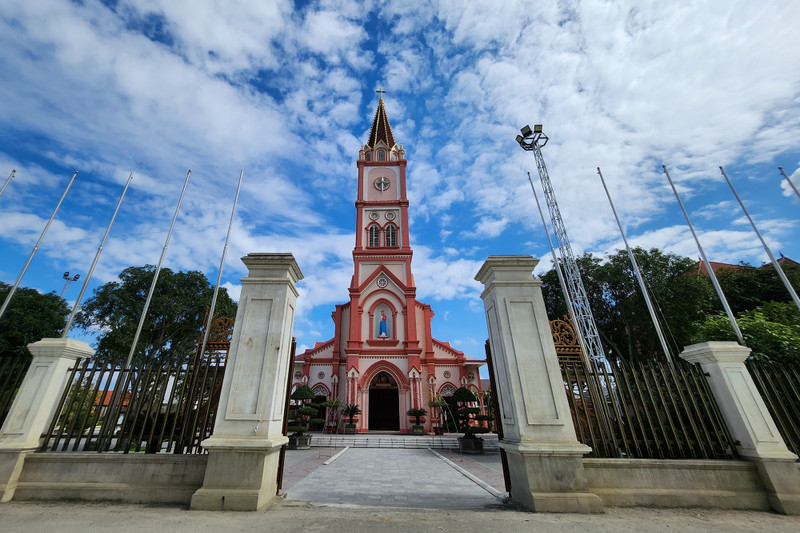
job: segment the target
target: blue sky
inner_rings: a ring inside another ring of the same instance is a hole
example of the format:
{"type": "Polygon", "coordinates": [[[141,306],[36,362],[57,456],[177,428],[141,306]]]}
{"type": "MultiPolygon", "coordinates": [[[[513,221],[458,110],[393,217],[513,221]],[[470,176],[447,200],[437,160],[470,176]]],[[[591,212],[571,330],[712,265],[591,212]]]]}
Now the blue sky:
{"type": "MultiPolygon", "coordinates": [[[[367,136],[381,86],[395,137],[406,148],[414,267],[419,299],[434,306],[434,336],[481,358],[486,329],[475,273],[489,254],[533,254],[549,269],[549,251],[525,174],[536,169],[532,156],[513,142],[520,126],[542,123],[551,140],[543,151],[574,250],[602,253],[620,248],[622,243],[594,168],[601,166],[632,243],[696,257],[697,251],[660,168],[665,162],[679,187],[711,261],[762,263],[767,258],[717,168],[724,165],[773,250],[799,260],[800,203],[778,172],[780,165],[800,184],[800,47],[794,46],[800,13],[793,1],[680,1],[665,3],[606,1],[348,2],[126,0],[110,1],[5,0],[0,6],[0,178],[18,172],[0,200],[0,280],[13,283],[74,169],[80,173],[21,285],[60,293],[63,271],[86,273],[129,172],[135,176],[91,285],[112,280],[127,265],[156,264],[188,168],[193,174],[164,266],[202,270],[214,281],[240,168],[246,173],[223,281],[235,297],[245,270],[238,258],[250,252],[292,252],[304,273],[295,330],[301,348],[333,336],[332,305],[345,302],[352,268],[357,153],[367,136]]],[[[77,297],[77,282],[66,295],[77,297]]]]}

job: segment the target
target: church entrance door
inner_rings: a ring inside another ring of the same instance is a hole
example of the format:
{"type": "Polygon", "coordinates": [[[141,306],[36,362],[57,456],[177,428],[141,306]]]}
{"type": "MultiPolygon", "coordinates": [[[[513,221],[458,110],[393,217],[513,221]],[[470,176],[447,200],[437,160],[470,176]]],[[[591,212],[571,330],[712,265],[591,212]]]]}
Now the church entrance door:
{"type": "Polygon", "coordinates": [[[369,413],[368,420],[369,430],[399,431],[399,392],[397,384],[393,378],[386,372],[380,372],[375,377],[370,384],[369,393],[369,413]]]}

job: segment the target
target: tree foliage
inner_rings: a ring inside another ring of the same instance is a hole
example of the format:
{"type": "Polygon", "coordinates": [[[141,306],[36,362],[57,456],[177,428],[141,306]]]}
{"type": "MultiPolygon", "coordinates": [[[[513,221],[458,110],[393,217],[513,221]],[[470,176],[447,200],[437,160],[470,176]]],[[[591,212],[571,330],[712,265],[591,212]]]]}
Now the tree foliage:
{"type": "Polygon", "coordinates": [[[301,385],[289,396],[294,403],[290,407],[288,430],[295,436],[303,435],[308,429],[310,423],[324,423],[324,419],[314,418],[318,413],[318,409],[319,405],[311,402],[317,396],[308,385],[301,385]]]}
{"type": "MultiPolygon", "coordinates": [[[[737,340],[708,277],[698,272],[697,261],[654,249],[646,250],[637,247],[634,251],[672,353],[676,356],[687,345],[708,340],[737,340]]],[[[576,259],[602,342],[609,358],[621,358],[627,360],[644,360],[663,357],[663,352],[626,251],[621,250],[602,259],[587,253],[576,259]]],[[[718,270],[717,277],[731,308],[737,316],[747,344],[757,358],[785,359],[800,356],[800,314],[775,270],[769,265],[759,268],[742,264],[735,267],[718,270]]],[[[550,320],[567,316],[567,309],[555,269],[541,275],[543,295],[550,320]]],[[[800,269],[790,264],[783,267],[787,277],[796,289],[800,290],[800,269]]]]}
{"type": "MultiPolygon", "coordinates": [[[[620,250],[602,260],[588,253],[576,259],[601,339],[608,357],[629,360],[640,360],[663,357],[663,351],[626,251],[620,250]]],[[[676,353],[684,346],[690,343],[696,329],[696,323],[718,307],[710,281],[706,277],[692,274],[693,260],[654,249],[635,248],[634,252],[671,349],[676,353]]],[[[555,270],[551,270],[541,276],[543,292],[550,319],[561,318],[568,312],[555,270]]]]}
{"type": "MultiPolygon", "coordinates": [[[[755,309],[743,312],[736,319],[747,346],[752,350],[751,357],[761,360],[788,361],[800,363],[800,313],[793,302],[770,302],[755,309]]],[[[694,340],[700,342],[715,340],[730,340],[735,341],[736,337],[727,315],[722,313],[709,316],[699,327],[694,340]]]]}
{"type": "MultiPolygon", "coordinates": [[[[207,311],[210,306],[213,290],[205,275],[198,271],[176,272],[163,267],[160,274],[133,360],[135,365],[168,363],[178,364],[189,359],[193,354],[200,337],[207,311]]],[[[128,267],[120,273],[117,281],[109,282],[94,290],[92,297],[86,301],[76,319],[76,324],[84,329],[99,331],[95,357],[98,361],[124,365],[133,340],[155,270],[154,266],[148,265],[143,267],[128,267]]],[[[236,306],[224,288],[220,288],[215,311],[218,316],[235,317],[236,306]]]]}
{"type": "MultiPolygon", "coordinates": [[[[64,299],[52,292],[44,294],[29,288],[18,288],[14,294],[3,316],[0,320],[0,357],[7,356],[28,356],[27,344],[49,337],[58,337],[64,328],[69,309],[64,299]]],[[[10,289],[10,285],[0,282],[0,302],[4,301],[10,289]]]]}
{"type": "MultiPolygon", "coordinates": [[[[721,287],[732,310],[736,314],[752,310],[768,302],[791,302],[791,297],[776,271],[770,264],[759,268],[746,264],[742,264],[736,268],[730,268],[722,269],[717,272],[717,277],[721,287]]],[[[800,269],[790,265],[784,265],[782,269],[796,291],[800,292],[800,269]]]]}
{"type": "Polygon", "coordinates": [[[459,431],[464,432],[464,439],[473,439],[478,438],[476,434],[486,433],[490,430],[482,425],[475,425],[474,421],[487,421],[493,418],[488,415],[480,415],[481,409],[475,405],[478,399],[477,395],[472,391],[464,387],[460,387],[452,394],[452,400],[457,404],[458,408],[456,414],[458,421],[458,427],[459,431]]]}

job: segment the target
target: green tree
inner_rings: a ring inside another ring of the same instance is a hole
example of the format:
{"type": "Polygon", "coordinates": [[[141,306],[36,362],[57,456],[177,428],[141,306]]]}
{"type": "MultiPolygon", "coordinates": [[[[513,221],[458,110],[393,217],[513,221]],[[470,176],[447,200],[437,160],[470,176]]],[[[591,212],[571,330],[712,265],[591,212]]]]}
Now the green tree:
{"type": "Polygon", "coordinates": [[[452,400],[457,404],[458,408],[456,415],[458,419],[458,427],[459,431],[464,432],[464,439],[476,439],[478,434],[490,432],[489,428],[482,425],[472,425],[474,421],[482,422],[492,420],[491,415],[480,415],[481,409],[476,406],[478,399],[477,395],[473,392],[465,387],[460,387],[452,394],[452,400]]]}
{"type": "MultiPolygon", "coordinates": [[[[800,363],[800,313],[793,302],[770,302],[755,309],[743,312],[736,319],[747,345],[752,351],[750,356],[758,360],[789,361],[800,363]]],[[[722,313],[710,316],[698,326],[694,342],[730,340],[735,342],[736,338],[727,315],[722,313]]]]}
{"type": "Polygon", "coordinates": [[[317,396],[308,385],[301,385],[292,393],[290,397],[295,403],[290,406],[289,421],[287,428],[292,435],[297,436],[303,435],[308,429],[310,423],[324,423],[324,419],[314,418],[318,413],[318,405],[310,402],[317,396]]]}
{"type": "MultiPolygon", "coordinates": [[[[0,357],[7,356],[29,356],[27,344],[38,341],[47,337],[59,337],[65,325],[69,309],[64,299],[52,292],[44,294],[29,288],[18,288],[11,300],[3,316],[0,320],[0,357]]],[[[4,301],[10,289],[10,285],[0,282],[0,302],[4,301]]]]}
{"type": "MultiPolygon", "coordinates": [[[[602,260],[589,254],[578,257],[577,262],[602,342],[609,357],[630,360],[643,360],[664,355],[626,251],[620,250],[602,260]]],[[[710,282],[706,277],[691,274],[694,260],[653,249],[634,248],[634,253],[639,264],[661,324],[674,355],[690,342],[696,328],[696,323],[718,307],[710,282]]],[[[541,276],[543,292],[550,319],[560,318],[568,313],[556,272],[552,270],[541,276]]]]}
{"type": "MultiPolygon", "coordinates": [[[[194,354],[195,346],[199,341],[207,311],[210,306],[213,290],[205,275],[199,271],[177,272],[162,268],[134,357],[134,365],[167,363],[178,364],[187,360],[194,354]]],[[[98,361],[116,364],[124,364],[129,352],[155,270],[154,266],[148,265],[143,267],[128,267],[120,273],[117,281],[109,282],[94,290],[92,297],[86,301],[76,319],[76,324],[86,330],[99,331],[95,357],[98,361]]],[[[215,311],[218,316],[235,317],[236,305],[224,288],[220,288],[215,311]]]]}
{"type": "MultiPolygon", "coordinates": [[[[735,268],[728,268],[720,269],[717,273],[717,278],[729,304],[736,315],[743,312],[755,309],[770,301],[781,302],[791,302],[791,296],[775,270],[770,264],[757,268],[747,264],[742,264],[735,268]]],[[[791,265],[783,265],[782,269],[796,291],[800,292],[800,269],[791,265]]]]}

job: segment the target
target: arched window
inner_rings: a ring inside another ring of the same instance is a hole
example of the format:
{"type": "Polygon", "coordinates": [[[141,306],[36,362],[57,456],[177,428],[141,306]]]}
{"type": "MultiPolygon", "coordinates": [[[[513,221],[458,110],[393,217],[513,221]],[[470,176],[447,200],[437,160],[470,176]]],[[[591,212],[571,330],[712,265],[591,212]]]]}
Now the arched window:
{"type": "Polygon", "coordinates": [[[397,230],[396,225],[390,224],[386,227],[385,234],[385,246],[390,247],[397,247],[397,230]]]}
{"type": "Polygon", "coordinates": [[[392,160],[397,161],[398,159],[397,153],[393,153],[392,156],[392,160]]]}
{"type": "Polygon", "coordinates": [[[366,161],[370,161],[371,159],[371,153],[367,152],[369,153],[366,153],[365,157],[366,161]]]}
{"type": "Polygon", "coordinates": [[[380,231],[377,225],[374,224],[369,227],[368,247],[380,247],[380,231]]]}
{"type": "Polygon", "coordinates": [[[378,154],[378,160],[380,161],[384,161],[385,159],[385,152],[383,151],[379,151],[378,154]]]}

